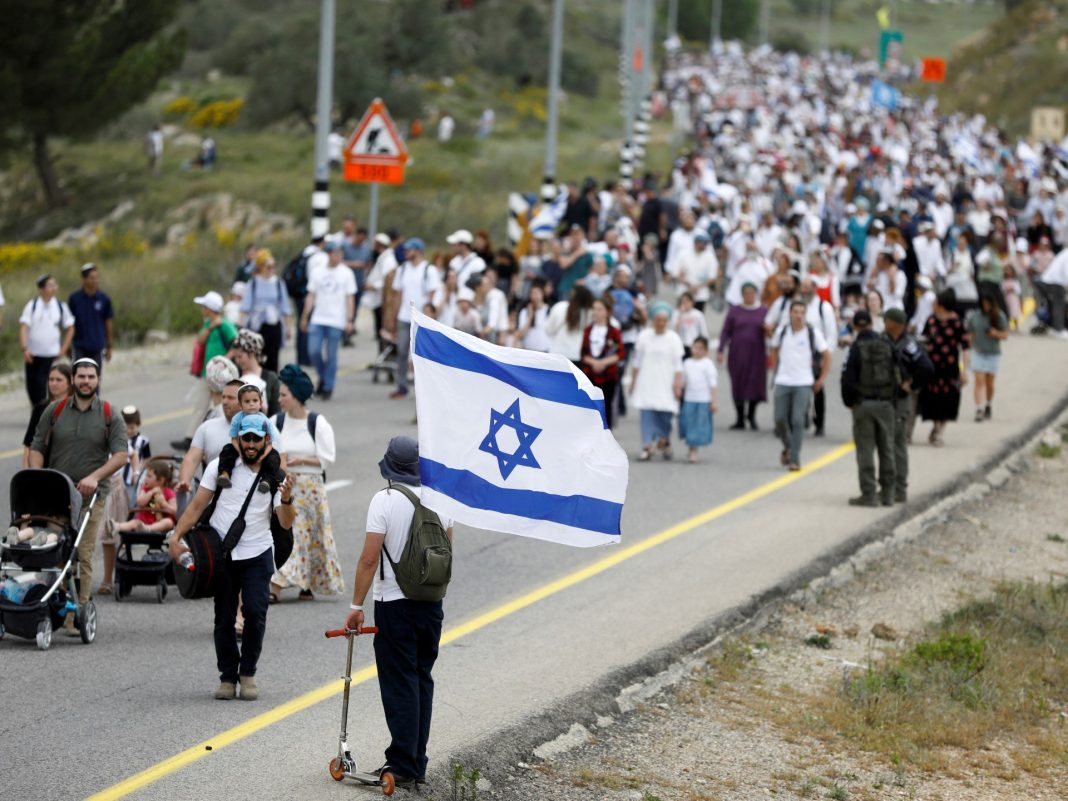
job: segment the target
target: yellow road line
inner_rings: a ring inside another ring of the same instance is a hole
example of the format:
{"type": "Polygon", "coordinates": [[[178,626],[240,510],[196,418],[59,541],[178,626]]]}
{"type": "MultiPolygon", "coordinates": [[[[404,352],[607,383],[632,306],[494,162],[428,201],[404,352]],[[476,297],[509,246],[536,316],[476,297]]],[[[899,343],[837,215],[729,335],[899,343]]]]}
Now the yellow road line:
{"type": "MultiPolygon", "coordinates": [[[[636,544],[618,549],[611,555],[445,631],[440,644],[445,645],[537,603],[652,549],[765,497],[802,478],[831,464],[853,451],[853,443],[840,446],[818,458],[798,472],[786,474],[722,504],[667,528],[636,544]]],[[[90,797],[86,801],[114,801],[157,781],[219,750],[342,692],[344,682],[336,680],[304,694],[181,752],[90,797]]],[[[353,674],[352,683],[355,687],[377,676],[375,667],[370,666],[353,674]]]]}

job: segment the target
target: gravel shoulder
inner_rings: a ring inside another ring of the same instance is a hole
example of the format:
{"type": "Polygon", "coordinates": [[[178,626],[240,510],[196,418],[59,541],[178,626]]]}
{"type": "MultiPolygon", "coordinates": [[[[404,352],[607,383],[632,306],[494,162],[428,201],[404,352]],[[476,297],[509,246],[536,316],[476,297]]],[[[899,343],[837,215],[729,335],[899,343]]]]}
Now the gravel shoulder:
{"type": "Polygon", "coordinates": [[[1020,580],[1062,584],[1068,576],[1068,500],[1063,489],[1068,478],[1068,455],[1039,456],[1030,446],[988,481],[967,488],[958,501],[891,542],[859,571],[844,571],[776,603],[743,630],[732,633],[682,665],[681,677],[628,712],[602,718],[588,729],[578,726],[530,760],[512,766],[505,781],[482,786],[477,795],[528,801],[572,801],[795,798],[942,799],[946,801],[1005,801],[1009,799],[1063,799],[1068,782],[1068,708],[1054,708],[1042,730],[984,741],[977,749],[955,749],[940,755],[941,768],[905,766],[862,751],[843,737],[813,737],[806,722],[816,702],[852,673],[908,650],[930,624],[973,600],[988,597],[1001,582],[1020,580]],[[814,648],[805,641],[821,632],[831,632],[829,649],[814,648]],[[875,626],[889,627],[891,640],[872,635],[875,626]]]}

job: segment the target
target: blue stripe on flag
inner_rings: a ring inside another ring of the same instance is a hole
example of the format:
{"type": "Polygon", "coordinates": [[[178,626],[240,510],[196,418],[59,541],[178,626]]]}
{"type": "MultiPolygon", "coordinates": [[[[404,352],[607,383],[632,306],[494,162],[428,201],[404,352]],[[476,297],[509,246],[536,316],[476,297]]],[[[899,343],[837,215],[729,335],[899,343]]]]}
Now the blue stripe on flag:
{"type": "Polygon", "coordinates": [[[537,520],[542,520],[618,537],[623,504],[580,495],[566,496],[531,490],[501,488],[469,471],[451,468],[432,460],[420,457],[420,470],[422,484],[470,507],[537,520]]]}
{"type": "Polygon", "coordinates": [[[466,348],[441,332],[419,326],[417,330],[414,351],[416,355],[452,368],[483,374],[509,385],[529,396],[563,404],[595,410],[600,414],[604,428],[608,428],[604,400],[595,400],[580,389],[575,376],[569,372],[515,365],[499,362],[490,357],[466,348]]]}

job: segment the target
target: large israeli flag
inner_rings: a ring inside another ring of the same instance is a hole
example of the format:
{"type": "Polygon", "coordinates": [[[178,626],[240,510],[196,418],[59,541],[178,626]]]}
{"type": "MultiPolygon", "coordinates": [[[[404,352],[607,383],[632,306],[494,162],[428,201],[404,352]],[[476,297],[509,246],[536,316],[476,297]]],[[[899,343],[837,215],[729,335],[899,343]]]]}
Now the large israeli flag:
{"type": "Polygon", "coordinates": [[[607,427],[602,393],[564,357],[493,345],[444,326],[413,310],[411,354],[414,359],[423,504],[432,510],[471,526],[582,547],[618,543],[629,469],[628,458],[607,427]]]}

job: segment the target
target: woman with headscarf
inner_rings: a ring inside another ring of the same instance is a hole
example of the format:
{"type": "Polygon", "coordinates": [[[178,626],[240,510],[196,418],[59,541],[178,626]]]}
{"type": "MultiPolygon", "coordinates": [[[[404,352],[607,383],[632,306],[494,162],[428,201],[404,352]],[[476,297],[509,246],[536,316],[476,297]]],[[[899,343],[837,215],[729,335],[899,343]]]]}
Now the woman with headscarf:
{"type": "Polygon", "coordinates": [[[938,294],[934,306],[934,313],[928,320],[923,332],[923,338],[934,369],[934,375],[920,391],[919,408],[922,419],[934,422],[928,441],[932,446],[939,447],[944,445],[943,432],[947,422],[957,420],[961,397],[961,388],[967,383],[970,364],[969,342],[963,325],[955,310],[955,298],[952,290],[947,289],[938,294]]]}
{"type": "Polygon", "coordinates": [[[263,336],[264,368],[277,373],[279,352],[285,341],[287,331],[293,331],[293,313],[285,285],[276,274],[276,262],[270,250],[261,248],[255,255],[255,269],[245,291],[240,308],[245,327],[263,336]]]}
{"type": "Polygon", "coordinates": [[[672,457],[670,442],[674,414],[678,411],[682,392],[682,366],[684,350],[681,338],[668,327],[673,308],[663,301],[653,304],[649,314],[653,323],[639,334],[632,358],[633,368],[630,389],[632,407],[640,411],[641,434],[643,448],[638,461],[649,461],[654,452],[660,452],[665,460],[672,457]]]}
{"type": "Polygon", "coordinates": [[[757,404],[766,400],[767,375],[767,357],[764,321],[768,309],[759,302],[759,289],[755,283],[747,282],[742,287],[742,304],[730,306],[719,339],[717,362],[722,365],[725,352],[729,349],[727,360],[737,421],[730,427],[734,430],[744,430],[746,418],[752,431],[759,429],[755,417],[757,404]]]}
{"type": "Polygon", "coordinates": [[[276,603],[283,588],[299,587],[299,600],[314,600],[314,593],[330,595],[342,592],[344,588],[332,527],[325,485],[325,468],[334,462],[336,454],[333,428],[324,416],[308,410],[305,404],[315,391],[312,379],[295,364],[289,364],[279,374],[280,383],[279,400],[281,412],[272,419],[280,433],[280,442],[274,446],[287,455],[287,471],[295,480],[292,494],[296,515],[293,527],[294,548],[291,557],[272,577],[270,602],[276,603]]]}

